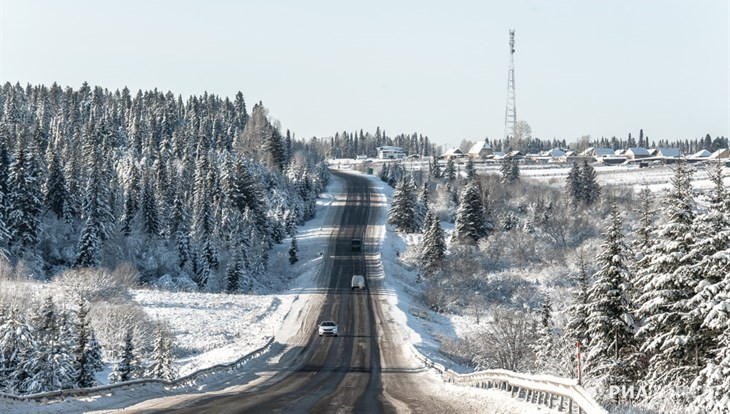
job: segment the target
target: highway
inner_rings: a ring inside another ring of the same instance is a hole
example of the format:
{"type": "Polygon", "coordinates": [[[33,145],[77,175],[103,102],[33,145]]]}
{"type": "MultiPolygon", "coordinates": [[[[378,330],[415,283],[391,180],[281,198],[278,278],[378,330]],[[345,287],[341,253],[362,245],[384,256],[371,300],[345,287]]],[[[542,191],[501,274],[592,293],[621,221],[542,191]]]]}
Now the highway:
{"type": "Polygon", "coordinates": [[[385,206],[375,201],[370,179],[361,176],[338,173],[344,181],[347,192],[346,202],[336,206],[334,231],[317,279],[324,294],[319,308],[302,317],[301,331],[288,345],[271,372],[261,373],[261,380],[241,391],[211,394],[181,401],[175,405],[143,412],[211,413],[451,413],[460,411],[456,407],[422,391],[420,385],[427,374],[404,344],[403,334],[387,313],[384,282],[379,261],[379,241],[373,237],[373,224],[382,219],[385,206]],[[339,337],[318,337],[317,324],[323,320],[335,320],[341,329],[339,337]],[[350,282],[354,273],[365,274],[368,288],[363,291],[351,291],[350,282]],[[352,238],[363,239],[363,249],[359,252],[352,249],[352,238]]]}

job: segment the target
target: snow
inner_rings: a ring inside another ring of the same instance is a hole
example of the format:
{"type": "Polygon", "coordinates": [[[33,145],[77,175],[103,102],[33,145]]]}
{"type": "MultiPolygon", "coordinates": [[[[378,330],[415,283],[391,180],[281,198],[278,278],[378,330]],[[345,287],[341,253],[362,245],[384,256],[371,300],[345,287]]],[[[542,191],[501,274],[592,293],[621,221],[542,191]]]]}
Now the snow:
{"type": "MultiPolygon", "coordinates": [[[[299,260],[292,270],[297,276],[283,293],[264,295],[235,295],[200,293],[174,293],[152,290],[133,291],[133,298],[152,316],[166,321],[175,334],[176,367],[182,375],[210,366],[231,362],[261,347],[274,335],[278,343],[285,343],[299,331],[301,318],[286,316],[306,314],[323,296],[315,287],[315,278],[327,241],[334,229],[328,226],[332,219],[329,207],[344,200],[342,181],[333,176],[328,190],[318,202],[317,217],[298,230],[299,260]]],[[[439,354],[439,337],[453,337],[464,328],[465,320],[452,319],[427,311],[415,298],[420,289],[415,284],[416,272],[400,266],[398,257],[410,244],[419,241],[409,236],[404,239],[385,224],[377,225],[374,233],[382,239],[382,253],[383,273],[373,277],[383,277],[389,290],[387,305],[394,321],[402,327],[404,340],[410,341],[417,350],[432,360],[458,372],[465,372],[466,368],[447,360],[439,354]]],[[[117,390],[100,396],[68,397],[62,401],[47,401],[43,403],[20,402],[0,397],[0,413],[43,412],[85,412],[114,409],[172,393],[160,385],[153,384],[117,390]]],[[[423,383],[424,392],[461,404],[465,413],[489,412],[506,414],[519,413],[553,413],[557,411],[511,398],[508,392],[464,387],[443,382],[437,371],[431,370],[431,380],[423,383]]],[[[384,206],[392,195],[393,189],[371,175],[373,185],[383,194],[379,200],[384,206]]],[[[245,366],[250,375],[266,365],[270,354],[245,366]]],[[[287,240],[272,251],[272,256],[286,262],[288,245],[287,240]]],[[[215,391],[228,386],[198,385],[201,391],[215,391]]],[[[382,208],[379,222],[385,223],[388,209],[382,208]]],[[[220,373],[220,376],[241,374],[220,373]]],[[[219,384],[228,384],[225,377],[219,384]]]]}

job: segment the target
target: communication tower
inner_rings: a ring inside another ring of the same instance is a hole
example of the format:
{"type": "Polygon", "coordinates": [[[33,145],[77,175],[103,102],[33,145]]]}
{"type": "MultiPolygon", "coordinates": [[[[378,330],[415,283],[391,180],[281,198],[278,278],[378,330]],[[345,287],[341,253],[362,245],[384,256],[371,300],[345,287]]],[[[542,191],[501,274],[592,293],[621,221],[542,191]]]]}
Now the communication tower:
{"type": "Polygon", "coordinates": [[[516,97],[515,88],[514,65],[515,41],[514,37],[515,33],[515,29],[509,30],[510,39],[509,41],[510,49],[510,58],[508,74],[507,93],[507,99],[505,119],[505,139],[508,140],[512,136],[516,122],[516,97]]]}

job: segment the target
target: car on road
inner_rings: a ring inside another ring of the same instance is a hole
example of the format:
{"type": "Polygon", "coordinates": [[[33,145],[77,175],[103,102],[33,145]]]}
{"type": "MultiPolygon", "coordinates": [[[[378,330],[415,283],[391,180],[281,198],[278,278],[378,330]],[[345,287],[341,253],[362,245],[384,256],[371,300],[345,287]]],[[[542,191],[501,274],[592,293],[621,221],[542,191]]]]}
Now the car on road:
{"type": "Polygon", "coordinates": [[[351,280],[351,286],[352,290],[358,289],[360,290],[364,290],[365,288],[365,279],[363,275],[353,275],[352,279],[351,280]]]}
{"type": "Polygon", "coordinates": [[[337,324],[333,321],[324,321],[319,324],[318,328],[318,332],[320,337],[324,335],[338,336],[338,328],[337,324]]]}
{"type": "Polygon", "coordinates": [[[358,238],[354,238],[351,243],[352,247],[352,251],[360,251],[362,246],[362,240],[358,238]]]}

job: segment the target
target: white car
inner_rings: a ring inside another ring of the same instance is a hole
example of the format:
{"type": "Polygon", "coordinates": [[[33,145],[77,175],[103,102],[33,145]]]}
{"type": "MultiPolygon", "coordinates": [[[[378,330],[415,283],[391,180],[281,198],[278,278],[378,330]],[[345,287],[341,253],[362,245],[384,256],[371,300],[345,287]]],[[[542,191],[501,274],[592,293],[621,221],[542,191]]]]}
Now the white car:
{"type": "Polygon", "coordinates": [[[333,321],[324,321],[319,324],[318,330],[319,336],[327,335],[338,336],[338,328],[337,324],[333,321]]]}
{"type": "Polygon", "coordinates": [[[363,290],[365,289],[365,280],[364,276],[360,275],[354,275],[351,280],[351,289],[354,290],[356,289],[363,290]]]}

